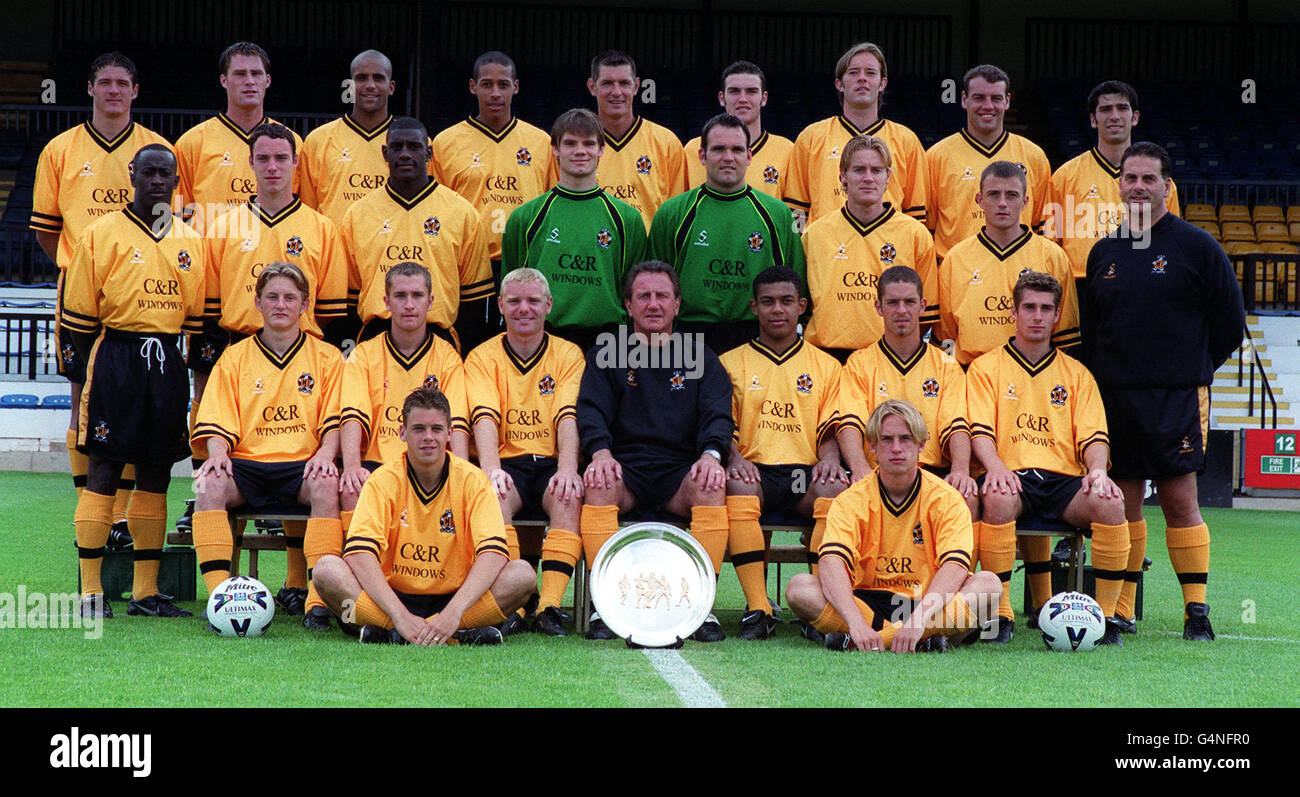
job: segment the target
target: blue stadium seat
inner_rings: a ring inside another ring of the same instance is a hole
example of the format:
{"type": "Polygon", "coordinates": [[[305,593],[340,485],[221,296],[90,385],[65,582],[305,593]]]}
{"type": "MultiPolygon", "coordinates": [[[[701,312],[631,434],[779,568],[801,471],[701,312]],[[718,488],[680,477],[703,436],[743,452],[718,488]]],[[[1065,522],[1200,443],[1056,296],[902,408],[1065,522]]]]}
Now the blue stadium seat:
{"type": "Polygon", "coordinates": [[[71,409],[71,395],[53,394],[44,397],[40,405],[46,408],[67,409],[71,409]]]}
{"type": "Polygon", "coordinates": [[[30,394],[7,394],[0,397],[0,408],[27,408],[39,406],[40,400],[37,396],[30,394]]]}

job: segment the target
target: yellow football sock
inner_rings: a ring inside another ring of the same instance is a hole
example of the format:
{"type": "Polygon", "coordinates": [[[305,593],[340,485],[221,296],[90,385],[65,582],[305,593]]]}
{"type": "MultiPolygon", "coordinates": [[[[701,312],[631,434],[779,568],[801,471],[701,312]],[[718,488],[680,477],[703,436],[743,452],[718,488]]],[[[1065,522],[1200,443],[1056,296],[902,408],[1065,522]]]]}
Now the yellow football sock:
{"type": "Polygon", "coordinates": [[[489,589],[472,605],[463,613],[459,628],[474,628],[500,624],[505,619],[505,615],[496,601],[489,589]]]}
{"type": "Polygon", "coordinates": [[[132,532],[134,543],[133,598],[138,601],[158,593],[157,579],[161,561],[161,550],[164,542],[167,510],[165,494],[140,491],[135,491],[129,505],[128,524],[132,532]]]}
{"type": "Polygon", "coordinates": [[[1189,527],[1171,527],[1166,529],[1166,538],[1171,562],[1182,589],[1184,605],[1194,602],[1206,603],[1208,572],[1210,553],[1210,537],[1207,525],[1203,523],[1189,527]]]}
{"type": "Polygon", "coordinates": [[[558,606],[571,579],[578,560],[583,554],[583,542],[581,537],[571,531],[556,529],[551,529],[544,540],[540,567],[541,573],[541,585],[538,612],[550,607],[558,606]]]}
{"type": "Polygon", "coordinates": [[[312,517],[307,520],[303,543],[303,551],[308,580],[308,594],[303,611],[309,611],[317,607],[324,607],[325,603],[317,593],[314,584],[310,582],[311,570],[322,556],[329,554],[342,556],[343,536],[340,518],[324,517],[312,517]]]}
{"type": "Polygon", "coordinates": [[[395,628],[392,620],[364,590],[359,595],[354,605],[353,623],[360,626],[367,625],[377,626],[387,629],[395,628]]]}
{"type": "Polygon", "coordinates": [[[770,614],[771,608],[766,592],[766,547],[759,519],[761,510],[758,496],[727,496],[726,509],[729,522],[728,546],[735,571],[745,597],[748,611],[759,610],[770,614]]]}
{"type": "Polygon", "coordinates": [[[982,569],[995,573],[1002,582],[1002,593],[998,610],[999,616],[1010,620],[1014,620],[1014,613],[1011,608],[1009,586],[1012,571],[1015,562],[1016,548],[1015,521],[996,525],[981,521],[979,558],[982,569]]]}
{"type": "Polygon", "coordinates": [[[1145,519],[1137,521],[1128,521],[1130,545],[1124,581],[1115,614],[1130,620],[1136,618],[1136,591],[1146,553],[1148,528],[1145,519]]]}
{"type": "Polygon", "coordinates": [[[590,569],[596,555],[605,542],[618,531],[618,508],[614,505],[584,505],[581,511],[579,531],[582,539],[583,549],[587,565],[590,569]]]}
{"type": "Polygon", "coordinates": [[[727,506],[693,506],[691,512],[690,533],[704,548],[710,557],[715,576],[720,573],[721,564],[726,551],[728,532],[727,506]]]}
{"type": "Polygon", "coordinates": [[[1096,584],[1096,599],[1106,617],[1114,617],[1123,585],[1130,544],[1130,536],[1127,522],[1111,526],[1093,522],[1092,527],[1092,563],[1096,584]]]}
{"type": "Polygon", "coordinates": [[[112,523],[113,496],[100,494],[85,490],[80,495],[74,517],[83,597],[103,593],[101,573],[104,550],[112,523]]]}
{"type": "Polygon", "coordinates": [[[228,515],[225,510],[206,510],[194,512],[192,520],[192,536],[200,571],[210,595],[225,580],[230,577],[231,561],[234,548],[233,539],[228,515]]]}

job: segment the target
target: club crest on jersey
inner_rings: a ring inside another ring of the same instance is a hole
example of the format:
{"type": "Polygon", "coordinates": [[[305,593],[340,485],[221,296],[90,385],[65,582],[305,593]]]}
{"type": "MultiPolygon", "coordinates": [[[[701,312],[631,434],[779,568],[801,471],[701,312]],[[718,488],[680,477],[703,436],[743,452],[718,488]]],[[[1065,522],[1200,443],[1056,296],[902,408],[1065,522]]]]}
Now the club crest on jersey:
{"type": "Polygon", "coordinates": [[[64,343],[61,350],[62,354],[62,359],[65,365],[70,365],[74,362],[75,356],[75,349],[71,343],[64,343]]]}
{"type": "Polygon", "coordinates": [[[1004,397],[1011,400],[1018,400],[1017,389],[1015,383],[1009,383],[1004,397]]]}
{"type": "Polygon", "coordinates": [[[1111,263],[1108,267],[1106,272],[1103,276],[1103,279],[1112,279],[1116,277],[1115,264],[1111,263]]]}
{"type": "Polygon", "coordinates": [[[811,394],[813,387],[813,381],[811,375],[807,373],[803,373],[798,378],[796,382],[796,388],[797,392],[805,394],[811,394]]]}
{"type": "Polygon", "coordinates": [[[913,539],[913,543],[916,545],[923,545],[924,543],[922,526],[920,522],[917,522],[912,531],[913,539]]]}
{"type": "Polygon", "coordinates": [[[1164,275],[1166,273],[1167,259],[1164,255],[1159,255],[1153,260],[1152,267],[1152,274],[1164,275]]]}
{"type": "Polygon", "coordinates": [[[648,156],[642,155],[636,160],[636,169],[638,174],[647,175],[650,173],[652,165],[651,160],[648,156]]]}
{"type": "Polygon", "coordinates": [[[431,216],[426,219],[424,223],[424,234],[428,236],[435,236],[439,235],[441,225],[439,219],[431,216]]]}
{"type": "Polygon", "coordinates": [[[692,245],[705,247],[709,246],[706,230],[701,230],[696,241],[694,241],[692,245]]]}
{"type": "Polygon", "coordinates": [[[969,284],[972,285],[983,284],[980,270],[976,269],[972,271],[971,278],[969,284]]]}
{"type": "Polygon", "coordinates": [[[940,386],[937,380],[929,378],[924,381],[922,386],[923,392],[923,396],[927,398],[934,398],[938,396],[940,386]]]}
{"type": "Polygon", "coordinates": [[[880,259],[882,263],[892,265],[897,254],[895,246],[891,243],[887,243],[880,249],[880,259]]]}
{"type": "Polygon", "coordinates": [[[205,362],[214,362],[216,355],[215,347],[210,343],[204,342],[199,349],[199,357],[205,362]]]}
{"type": "Polygon", "coordinates": [[[765,240],[759,231],[753,231],[748,238],[748,248],[750,252],[761,252],[765,240]]]}
{"type": "Polygon", "coordinates": [[[110,432],[108,424],[105,421],[101,420],[94,426],[94,438],[96,442],[107,442],[110,432]]]}
{"type": "Polygon", "coordinates": [[[552,376],[547,373],[539,382],[539,394],[544,396],[547,395],[553,395],[555,386],[555,382],[552,376]]]}
{"type": "Polygon", "coordinates": [[[517,165],[527,166],[531,166],[531,155],[526,147],[521,147],[516,154],[517,165]]]}
{"type": "Polygon", "coordinates": [[[94,174],[91,162],[87,160],[84,164],[78,176],[93,176],[94,174]]]}
{"type": "Polygon", "coordinates": [[[338,158],[338,162],[351,162],[352,158],[348,147],[343,147],[338,158]]]}
{"type": "Polygon", "coordinates": [[[1182,454],[1193,453],[1194,450],[1190,443],[1189,438],[1185,436],[1182,438],[1180,447],[1178,453],[1182,454]]]}
{"type": "Polygon", "coordinates": [[[439,389],[439,381],[436,375],[430,374],[425,377],[423,384],[423,388],[428,388],[439,389]]]}
{"type": "Polygon", "coordinates": [[[286,252],[288,256],[301,256],[304,246],[301,238],[297,235],[290,237],[286,243],[286,252]]]}
{"type": "Polygon", "coordinates": [[[685,389],[685,379],[681,370],[676,371],[675,370],[670,378],[670,390],[675,391],[680,391],[685,389]]]}
{"type": "Polygon", "coordinates": [[[1053,406],[1059,407],[1064,406],[1068,397],[1068,391],[1063,385],[1056,385],[1052,390],[1050,394],[1050,401],[1053,406]]]}
{"type": "Polygon", "coordinates": [[[313,376],[310,372],[303,372],[298,378],[297,388],[299,392],[308,395],[312,393],[315,384],[313,376]]]}
{"type": "Polygon", "coordinates": [[[224,167],[233,166],[233,160],[230,151],[224,152],[221,160],[218,166],[224,167]]]}
{"type": "Polygon", "coordinates": [[[612,233],[607,228],[603,228],[596,234],[596,242],[599,247],[607,249],[612,245],[612,233]]]}
{"type": "Polygon", "coordinates": [[[454,516],[452,510],[448,509],[440,516],[440,532],[448,534],[455,534],[456,530],[454,522],[454,516]]]}
{"type": "Polygon", "coordinates": [[[178,253],[178,267],[182,270],[188,272],[191,268],[191,258],[187,250],[180,250],[178,253]]]}
{"type": "Polygon", "coordinates": [[[750,384],[748,390],[752,391],[757,390],[763,390],[758,375],[752,375],[750,384]]]}
{"type": "Polygon", "coordinates": [[[264,383],[263,379],[259,377],[255,381],[251,392],[255,395],[257,394],[261,394],[265,392],[264,383]]]}
{"type": "Polygon", "coordinates": [[[633,387],[637,387],[638,383],[635,371],[632,369],[628,369],[625,379],[628,386],[633,387]]]}
{"type": "Polygon", "coordinates": [[[777,184],[779,180],[779,171],[774,166],[768,165],[763,172],[763,178],[765,183],[770,184],[777,184]]]}

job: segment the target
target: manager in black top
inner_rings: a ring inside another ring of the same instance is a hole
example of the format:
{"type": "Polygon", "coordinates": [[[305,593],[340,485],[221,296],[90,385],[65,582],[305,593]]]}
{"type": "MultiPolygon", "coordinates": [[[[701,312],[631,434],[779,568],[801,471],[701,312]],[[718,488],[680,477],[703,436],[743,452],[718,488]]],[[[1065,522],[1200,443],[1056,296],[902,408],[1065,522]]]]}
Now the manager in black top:
{"type": "MultiPolygon", "coordinates": [[[[691,532],[709,554],[716,574],[719,570],[728,535],[724,471],[721,460],[732,440],[731,383],[717,356],[704,345],[701,335],[672,334],[673,323],[681,307],[680,283],[674,268],[660,261],[645,261],[631,268],[624,281],[623,298],[634,328],[600,336],[588,352],[576,410],[583,452],[591,461],[584,474],[585,496],[579,529],[589,567],[601,546],[618,530],[618,515],[637,508],[668,512],[689,519],[691,532]]],[[[720,641],[724,636],[712,614],[692,637],[700,641],[720,641]]],[[[614,636],[599,618],[593,616],[588,638],[608,639],[614,636]]]]}
{"type": "Polygon", "coordinates": [[[1099,384],[1106,409],[1112,452],[1111,476],[1123,492],[1132,545],[1118,615],[1133,618],[1133,596],[1146,545],[1146,527],[1142,513],[1145,479],[1152,479],[1166,520],[1170,558],[1181,585],[1185,607],[1184,639],[1214,640],[1206,602],[1210,534],[1198,508],[1197,474],[1204,469],[1210,405],[1209,388],[1215,371],[1242,342],[1245,318],[1241,292],[1225,251],[1208,233],[1166,211],[1171,165],[1168,153],[1158,145],[1141,141],[1129,147],[1121,159],[1119,188],[1126,219],[1119,229],[1093,246],[1088,257],[1081,327],[1085,359],[1099,384]]]}

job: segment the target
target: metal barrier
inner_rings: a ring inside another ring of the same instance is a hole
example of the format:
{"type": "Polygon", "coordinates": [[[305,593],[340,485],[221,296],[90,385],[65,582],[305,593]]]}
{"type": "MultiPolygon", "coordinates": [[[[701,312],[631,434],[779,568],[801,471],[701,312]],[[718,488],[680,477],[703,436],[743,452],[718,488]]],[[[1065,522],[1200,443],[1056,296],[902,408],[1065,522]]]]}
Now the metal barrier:
{"type": "Polygon", "coordinates": [[[1245,308],[1248,313],[1283,314],[1300,314],[1300,255],[1281,253],[1229,254],[1241,286],[1245,308]]]}
{"type": "Polygon", "coordinates": [[[3,375],[26,373],[27,379],[34,381],[40,376],[57,376],[57,365],[53,329],[53,311],[44,310],[25,312],[0,312],[0,328],[3,332],[3,348],[0,352],[0,358],[3,362],[3,375]]]}

